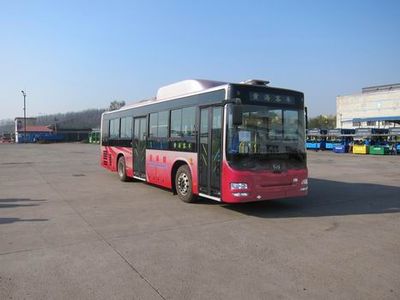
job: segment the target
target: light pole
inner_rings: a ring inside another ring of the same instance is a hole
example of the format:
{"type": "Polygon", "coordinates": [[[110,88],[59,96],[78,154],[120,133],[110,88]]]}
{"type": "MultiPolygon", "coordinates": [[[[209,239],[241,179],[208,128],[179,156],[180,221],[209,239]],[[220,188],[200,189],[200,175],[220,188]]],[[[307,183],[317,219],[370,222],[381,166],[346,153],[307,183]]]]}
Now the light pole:
{"type": "Polygon", "coordinates": [[[340,118],[340,127],[342,128],[343,127],[342,124],[342,113],[339,114],[340,118]]]}
{"type": "Polygon", "coordinates": [[[24,143],[26,143],[26,95],[25,91],[22,90],[21,93],[23,94],[24,100],[24,109],[23,107],[24,113],[24,143]]]}

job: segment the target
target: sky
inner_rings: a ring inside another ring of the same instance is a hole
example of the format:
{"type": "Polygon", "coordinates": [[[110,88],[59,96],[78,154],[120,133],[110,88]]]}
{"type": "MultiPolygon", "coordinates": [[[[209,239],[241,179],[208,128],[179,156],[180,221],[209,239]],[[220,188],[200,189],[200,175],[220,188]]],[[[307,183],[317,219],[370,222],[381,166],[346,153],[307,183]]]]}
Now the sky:
{"type": "Polygon", "coordinates": [[[123,1],[14,1],[0,0],[0,120],[23,115],[23,89],[27,94],[27,115],[32,116],[107,107],[112,100],[131,102],[155,96],[158,87],[186,79],[208,79],[231,82],[237,82],[251,78],[270,80],[272,86],[304,91],[310,117],[321,114],[336,114],[336,96],[360,92],[362,87],[400,82],[400,1],[283,1],[220,1],[216,0],[190,1],[171,0],[123,1]]]}

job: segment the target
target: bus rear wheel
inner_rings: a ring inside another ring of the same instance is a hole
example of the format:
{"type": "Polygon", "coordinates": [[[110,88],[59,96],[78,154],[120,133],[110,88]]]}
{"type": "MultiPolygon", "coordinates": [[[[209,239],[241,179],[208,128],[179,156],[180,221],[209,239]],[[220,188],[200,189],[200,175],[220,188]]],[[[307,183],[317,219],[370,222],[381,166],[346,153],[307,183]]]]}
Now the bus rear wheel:
{"type": "Polygon", "coordinates": [[[125,160],[124,156],[121,156],[118,160],[117,166],[118,176],[121,181],[126,182],[128,181],[128,178],[126,174],[126,167],[125,160]]]}
{"type": "Polygon", "coordinates": [[[189,203],[194,202],[196,201],[196,197],[193,193],[192,188],[192,178],[190,170],[188,166],[187,165],[183,165],[178,168],[178,169],[176,173],[175,180],[175,188],[179,198],[183,201],[189,203]]]}

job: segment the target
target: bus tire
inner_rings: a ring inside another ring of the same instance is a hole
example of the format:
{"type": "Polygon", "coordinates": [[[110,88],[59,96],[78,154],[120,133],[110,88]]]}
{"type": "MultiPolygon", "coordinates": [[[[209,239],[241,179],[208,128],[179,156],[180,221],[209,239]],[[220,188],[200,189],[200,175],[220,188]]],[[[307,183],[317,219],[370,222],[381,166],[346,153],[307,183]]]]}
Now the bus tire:
{"type": "Polygon", "coordinates": [[[187,165],[183,165],[178,168],[178,169],[176,173],[175,180],[175,188],[179,198],[183,201],[189,203],[195,202],[197,197],[193,194],[192,189],[192,178],[190,170],[188,166],[187,165]]]}
{"type": "Polygon", "coordinates": [[[126,167],[125,160],[124,156],[122,156],[118,159],[117,168],[118,176],[121,182],[127,182],[128,180],[128,178],[126,174],[126,167]]]}

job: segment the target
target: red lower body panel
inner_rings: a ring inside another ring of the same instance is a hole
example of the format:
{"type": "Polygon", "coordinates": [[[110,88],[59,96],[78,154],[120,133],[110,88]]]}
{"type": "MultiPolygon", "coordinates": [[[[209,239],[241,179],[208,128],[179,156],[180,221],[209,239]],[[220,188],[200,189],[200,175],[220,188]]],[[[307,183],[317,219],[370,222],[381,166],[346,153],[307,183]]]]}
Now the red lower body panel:
{"type": "MultiPolygon", "coordinates": [[[[186,163],[191,171],[193,184],[192,189],[195,194],[198,194],[197,157],[197,153],[193,153],[173,151],[163,151],[146,149],[146,161],[145,165],[146,173],[146,182],[168,188],[172,188],[172,169],[176,163],[186,163]]],[[[100,148],[102,152],[101,165],[106,168],[114,172],[117,171],[117,163],[119,155],[123,155],[125,157],[127,177],[133,177],[133,165],[132,148],[125,147],[104,146],[100,148]]]]}
{"type": "Polygon", "coordinates": [[[176,151],[169,151],[151,150],[147,149],[146,152],[146,178],[148,182],[154,184],[162,186],[168,188],[172,188],[172,171],[175,164],[179,162],[183,162],[186,163],[191,171],[193,184],[192,187],[193,193],[198,194],[197,163],[197,153],[180,152],[176,151]]]}
{"type": "MultiPolygon", "coordinates": [[[[228,203],[237,203],[258,201],[285,198],[307,196],[307,184],[304,183],[308,176],[307,169],[290,170],[280,173],[274,173],[271,171],[246,171],[236,170],[230,167],[225,160],[222,164],[221,185],[221,201],[228,203]],[[247,183],[247,190],[231,190],[231,183],[247,183]]],[[[146,181],[150,183],[162,186],[168,188],[172,188],[172,171],[176,163],[186,163],[191,170],[193,186],[192,187],[194,195],[199,193],[198,180],[197,157],[197,153],[192,153],[172,151],[146,150],[146,181]]],[[[133,177],[133,167],[132,148],[126,147],[120,147],[102,146],[101,165],[106,168],[112,171],[117,171],[117,165],[119,154],[125,157],[127,176],[133,177]]]]}
{"type": "Polygon", "coordinates": [[[101,149],[102,153],[101,158],[101,166],[102,166],[114,172],[117,171],[117,165],[119,156],[122,155],[124,156],[126,165],[126,173],[128,177],[133,177],[133,167],[132,152],[132,148],[130,147],[118,147],[106,146],[102,146],[101,149]]]}
{"type": "Polygon", "coordinates": [[[240,171],[232,169],[227,162],[223,162],[222,175],[222,201],[229,203],[237,203],[259,201],[284,198],[306,196],[307,194],[307,185],[303,184],[308,175],[307,169],[290,170],[280,173],[274,173],[271,171],[240,171]],[[248,187],[246,190],[231,190],[231,183],[246,183],[248,187]]]}

